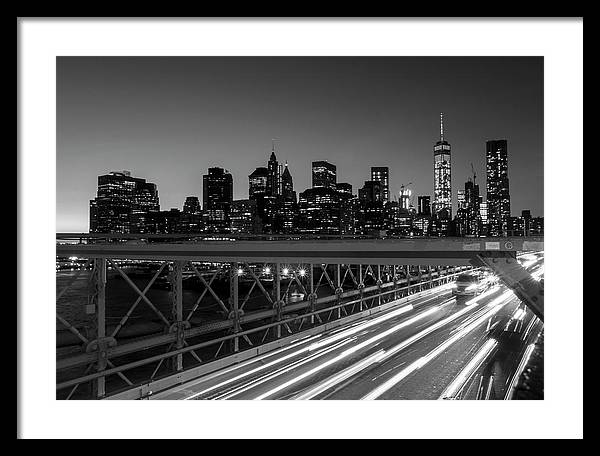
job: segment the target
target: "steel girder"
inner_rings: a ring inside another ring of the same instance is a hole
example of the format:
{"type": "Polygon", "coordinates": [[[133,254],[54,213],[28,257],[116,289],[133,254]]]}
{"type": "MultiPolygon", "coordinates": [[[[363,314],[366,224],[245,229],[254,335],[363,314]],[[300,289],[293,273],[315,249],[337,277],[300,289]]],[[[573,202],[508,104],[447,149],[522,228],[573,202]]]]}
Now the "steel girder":
{"type": "Polygon", "coordinates": [[[526,306],[539,318],[543,321],[544,317],[544,292],[543,281],[539,281],[533,278],[529,272],[520,264],[516,257],[506,252],[497,252],[493,256],[487,252],[480,252],[472,262],[473,266],[486,266],[493,270],[500,280],[517,295],[526,306]]]}

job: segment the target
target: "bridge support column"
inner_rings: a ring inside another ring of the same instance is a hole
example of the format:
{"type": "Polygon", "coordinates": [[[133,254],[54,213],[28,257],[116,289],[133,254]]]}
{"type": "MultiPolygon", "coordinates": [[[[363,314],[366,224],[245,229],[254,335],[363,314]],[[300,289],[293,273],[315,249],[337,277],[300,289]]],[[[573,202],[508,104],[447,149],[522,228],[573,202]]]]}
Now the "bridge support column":
{"type": "Polygon", "coordinates": [[[539,318],[543,321],[544,317],[544,293],[543,284],[535,280],[529,273],[518,261],[514,252],[482,252],[477,255],[476,259],[472,262],[474,266],[486,266],[492,269],[503,283],[512,290],[527,307],[539,318]]]}
{"type": "Polygon", "coordinates": [[[393,282],[394,296],[394,300],[397,300],[398,298],[398,280],[397,265],[393,265],[393,282]]]}
{"type": "MultiPolygon", "coordinates": [[[[310,304],[310,311],[311,313],[315,312],[316,308],[316,301],[315,303],[317,297],[314,290],[314,265],[311,263],[309,266],[309,279],[310,293],[308,297],[310,304]]],[[[315,315],[311,315],[310,319],[310,323],[314,325],[315,319],[315,315]]]]}
{"type": "MultiPolygon", "coordinates": [[[[172,319],[173,323],[169,331],[177,333],[177,338],[175,344],[175,349],[180,349],[184,347],[184,334],[185,336],[183,321],[183,289],[182,284],[184,261],[174,261],[171,279],[172,291],[172,319]]],[[[179,354],[174,357],[173,362],[173,370],[177,372],[183,370],[183,355],[179,354]]]]}
{"type": "Polygon", "coordinates": [[[378,297],[378,305],[381,305],[381,292],[382,288],[381,271],[381,266],[379,263],[377,266],[377,277],[378,297]]]}
{"type": "MultiPolygon", "coordinates": [[[[235,262],[230,264],[230,292],[229,303],[231,312],[230,313],[230,317],[233,321],[233,333],[237,333],[240,331],[239,316],[239,274],[238,276],[239,263],[235,262]]],[[[239,337],[235,337],[232,341],[232,352],[239,352],[239,337]]]]}
{"type": "MultiPolygon", "coordinates": [[[[274,301],[276,308],[276,322],[281,320],[281,310],[282,305],[281,300],[281,263],[277,262],[275,265],[275,270],[274,297],[274,301]]],[[[275,328],[275,335],[278,340],[281,336],[281,325],[277,325],[275,328]]]]}
{"type": "Polygon", "coordinates": [[[359,264],[359,286],[358,284],[359,292],[359,311],[361,312],[363,311],[364,293],[364,287],[365,287],[363,279],[363,273],[362,264],[359,264]]]}
{"type": "MultiPolygon", "coordinates": [[[[341,264],[337,263],[336,274],[336,288],[335,293],[337,297],[336,302],[338,306],[341,304],[341,296],[343,289],[342,291],[341,284],[341,264]]],[[[337,318],[340,319],[341,317],[341,307],[337,307],[337,318]]]]}
{"type": "MultiPolygon", "coordinates": [[[[106,370],[107,360],[106,347],[102,346],[99,342],[106,338],[106,259],[102,258],[98,258],[94,260],[95,265],[93,281],[95,306],[96,328],[95,341],[99,343],[93,344],[94,340],[89,346],[89,350],[93,349],[97,350],[98,357],[96,367],[98,372],[106,370]]],[[[93,384],[93,393],[95,398],[102,398],[106,395],[105,377],[99,377],[93,384]]]]}
{"type": "Polygon", "coordinates": [[[428,274],[428,289],[431,289],[432,287],[432,269],[430,265],[427,266],[428,274]]]}

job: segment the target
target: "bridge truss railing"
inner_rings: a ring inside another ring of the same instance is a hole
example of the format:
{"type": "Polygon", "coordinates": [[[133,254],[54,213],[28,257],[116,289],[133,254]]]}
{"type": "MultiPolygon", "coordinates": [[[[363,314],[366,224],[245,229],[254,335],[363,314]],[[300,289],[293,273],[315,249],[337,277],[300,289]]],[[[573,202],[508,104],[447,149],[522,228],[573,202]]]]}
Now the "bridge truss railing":
{"type": "Polygon", "coordinates": [[[57,398],[100,398],[163,378],[218,359],[278,340],[286,336],[324,325],[347,316],[360,313],[418,292],[448,283],[469,266],[417,267],[413,276],[414,266],[400,265],[229,262],[219,263],[210,271],[202,270],[205,263],[181,260],[163,260],[145,285],[141,286],[128,275],[122,258],[87,258],[84,265],[64,287],[57,291],[57,319],[59,326],[69,331],[77,342],[68,353],[57,356],[57,398]],[[92,318],[92,327],[85,331],[68,321],[67,317],[59,314],[59,303],[81,274],[87,274],[88,293],[86,311],[92,318]],[[116,325],[107,325],[107,312],[111,307],[109,274],[120,277],[136,294],[136,298],[122,315],[114,315],[116,325]],[[132,324],[134,312],[141,305],[147,307],[157,322],[152,333],[139,337],[125,337],[124,333],[132,324]],[[168,271],[170,302],[168,308],[153,303],[148,293],[164,271],[168,271]],[[184,301],[184,274],[189,274],[201,283],[202,290],[193,303],[184,301]],[[214,318],[196,318],[196,312],[207,305],[215,307],[214,318]],[[267,304],[251,310],[250,303],[258,296],[267,304]],[[272,286],[270,292],[264,280],[264,271],[270,271],[272,286]],[[225,278],[228,287],[216,286],[220,278],[225,278]],[[294,302],[291,290],[295,290],[300,301],[294,302]]]}

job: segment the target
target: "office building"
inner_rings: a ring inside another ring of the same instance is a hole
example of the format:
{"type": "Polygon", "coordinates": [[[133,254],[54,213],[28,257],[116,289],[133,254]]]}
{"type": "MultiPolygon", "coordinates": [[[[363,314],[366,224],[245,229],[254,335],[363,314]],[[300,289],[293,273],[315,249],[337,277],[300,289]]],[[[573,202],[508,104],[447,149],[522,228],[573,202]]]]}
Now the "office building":
{"type": "Polygon", "coordinates": [[[203,200],[204,212],[207,217],[207,229],[211,232],[221,233],[230,231],[230,219],[231,207],[233,199],[233,179],[231,174],[222,168],[218,167],[208,168],[208,174],[203,176],[203,200]]]}
{"type": "Polygon", "coordinates": [[[390,201],[389,178],[389,167],[371,167],[371,181],[376,181],[381,183],[382,201],[386,203],[390,201]]]}
{"type": "Polygon", "coordinates": [[[331,188],[335,189],[337,179],[336,166],[326,161],[313,161],[312,164],[312,188],[331,188]]]}
{"type": "Polygon", "coordinates": [[[431,216],[431,205],[430,200],[431,202],[430,196],[418,196],[418,203],[417,214],[420,216],[431,216]]]}
{"type": "Polygon", "coordinates": [[[130,171],[112,172],[105,175],[98,176],[96,198],[90,201],[90,232],[111,233],[148,233],[149,215],[159,210],[159,203],[158,192],[155,184],[147,182],[145,179],[132,177],[130,171]]]}
{"type": "Polygon", "coordinates": [[[500,140],[491,140],[486,142],[486,171],[487,213],[489,232],[489,236],[505,236],[508,229],[508,219],[511,215],[510,208],[509,180],[508,175],[508,163],[507,142],[504,138],[500,140]]]}
{"type": "Polygon", "coordinates": [[[444,138],[443,113],[440,113],[440,140],[436,142],[433,149],[434,153],[434,185],[433,210],[433,216],[447,221],[452,218],[451,164],[451,146],[444,138]]]}

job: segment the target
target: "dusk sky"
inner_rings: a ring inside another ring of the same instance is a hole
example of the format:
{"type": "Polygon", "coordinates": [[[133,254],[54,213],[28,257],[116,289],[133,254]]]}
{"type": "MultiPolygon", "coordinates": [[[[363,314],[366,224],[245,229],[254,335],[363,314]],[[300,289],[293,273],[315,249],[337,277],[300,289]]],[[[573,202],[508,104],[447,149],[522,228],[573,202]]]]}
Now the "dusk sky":
{"type": "Polygon", "coordinates": [[[512,215],[520,215],[521,209],[530,209],[533,216],[543,215],[543,57],[84,57],[61,57],[57,59],[57,232],[88,232],[89,200],[96,196],[97,175],[123,170],[157,184],[161,209],[181,208],[187,195],[202,197],[202,177],[208,167],[221,166],[233,174],[235,199],[248,198],[248,176],[257,166],[265,166],[270,154],[271,138],[277,138],[276,153],[281,164],[287,161],[298,193],[310,186],[312,160],[327,160],[337,166],[338,181],[352,183],[354,194],[370,176],[370,166],[390,166],[390,194],[397,195],[403,183],[412,189],[416,207],[418,195],[433,195],[433,145],[439,138],[439,112],[444,112],[445,139],[452,145],[452,194],[455,213],[457,191],[463,187],[474,165],[480,189],[485,199],[485,140],[507,138],[512,215]]]}

